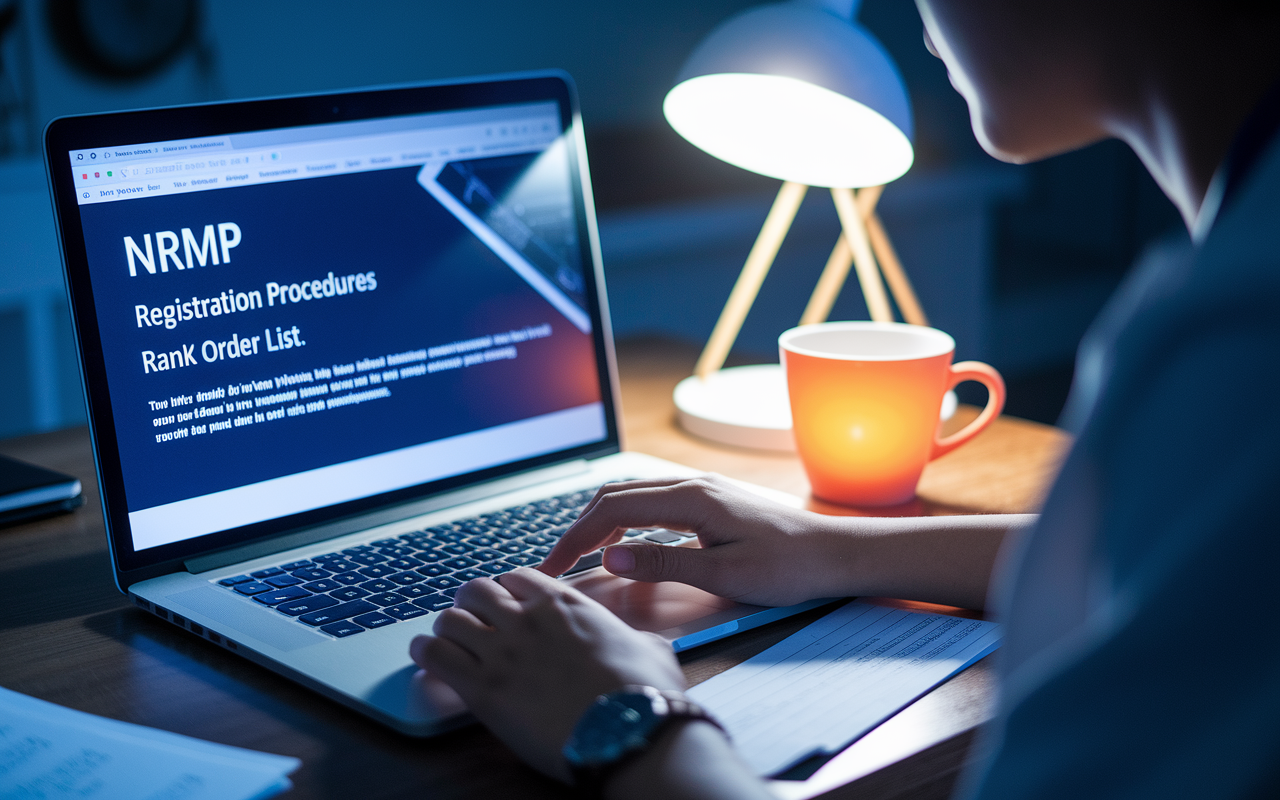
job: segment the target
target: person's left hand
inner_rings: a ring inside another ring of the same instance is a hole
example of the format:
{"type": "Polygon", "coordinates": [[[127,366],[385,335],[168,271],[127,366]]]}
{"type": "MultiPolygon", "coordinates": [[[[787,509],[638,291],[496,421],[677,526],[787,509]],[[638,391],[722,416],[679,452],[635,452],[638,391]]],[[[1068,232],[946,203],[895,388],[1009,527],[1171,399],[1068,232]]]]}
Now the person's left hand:
{"type": "Polygon", "coordinates": [[[434,624],[435,636],[417,636],[410,645],[411,658],[430,674],[451,686],[464,700],[472,713],[530,765],[563,781],[571,778],[560,751],[580,717],[597,696],[633,683],[665,690],[684,690],[685,680],[669,644],[655,635],[634,630],[593,599],[533,569],[517,569],[494,580],[481,577],[459,588],[454,607],[443,611],[434,624]]]}

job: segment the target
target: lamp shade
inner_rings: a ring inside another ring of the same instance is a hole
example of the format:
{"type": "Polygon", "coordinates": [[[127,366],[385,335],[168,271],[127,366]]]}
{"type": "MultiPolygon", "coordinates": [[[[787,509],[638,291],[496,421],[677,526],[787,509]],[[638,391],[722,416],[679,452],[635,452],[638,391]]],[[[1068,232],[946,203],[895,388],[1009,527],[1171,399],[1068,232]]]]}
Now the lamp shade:
{"type": "Polygon", "coordinates": [[[747,10],[721,23],[694,51],[664,102],[664,114],[675,130],[694,145],[727,162],[760,174],[813,186],[849,188],[880,185],[900,177],[914,162],[912,113],[903,80],[886,51],[870,32],[852,20],[855,3],[848,1],[794,0],[747,10]]]}

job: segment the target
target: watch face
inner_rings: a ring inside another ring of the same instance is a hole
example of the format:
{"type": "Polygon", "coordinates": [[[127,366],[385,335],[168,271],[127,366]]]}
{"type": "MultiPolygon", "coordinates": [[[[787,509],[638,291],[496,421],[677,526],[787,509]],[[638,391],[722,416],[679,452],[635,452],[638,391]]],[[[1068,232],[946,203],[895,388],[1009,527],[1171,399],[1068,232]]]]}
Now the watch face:
{"type": "Polygon", "coordinates": [[[665,718],[655,710],[653,696],[638,693],[616,693],[599,698],[585,713],[564,749],[564,755],[571,765],[578,767],[589,767],[613,763],[629,752],[646,746],[650,735],[665,718]]]}

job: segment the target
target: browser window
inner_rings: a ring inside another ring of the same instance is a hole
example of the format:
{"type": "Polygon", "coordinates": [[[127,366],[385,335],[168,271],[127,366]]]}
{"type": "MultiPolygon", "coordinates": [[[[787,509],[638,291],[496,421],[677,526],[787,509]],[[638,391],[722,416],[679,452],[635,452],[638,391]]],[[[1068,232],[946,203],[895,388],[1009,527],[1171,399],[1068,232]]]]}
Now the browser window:
{"type": "Polygon", "coordinates": [[[600,441],[607,435],[593,339],[583,252],[576,222],[566,137],[556,103],[535,103],[68,152],[80,209],[135,550],[141,550],[600,441]]]}

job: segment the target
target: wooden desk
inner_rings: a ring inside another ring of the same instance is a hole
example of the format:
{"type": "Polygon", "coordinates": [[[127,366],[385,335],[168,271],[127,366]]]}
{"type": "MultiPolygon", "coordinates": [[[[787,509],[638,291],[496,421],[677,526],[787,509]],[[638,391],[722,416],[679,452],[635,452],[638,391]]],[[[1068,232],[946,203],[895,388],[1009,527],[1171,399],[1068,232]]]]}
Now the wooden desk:
{"type": "MultiPolygon", "coordinates": [[[[219,742],[299,757],[303,762],[288,798],[513,797],[566,797],[568,790],[526,768],[478,726],[428,741],[408,739],[264,669],[133,608],[112,584],[87,430],[77,429],[0,442],[0,452],[79,476],[85,484],[86,503],[78,512],[0,530],[0,686],[81,710],[219,742]]],[[[991,689],[981,663],[901,712],[849,750],[849,776],[864,776],[830,796],[889,797],[945,797],[949,791],[975,725],[987,717],[991,689]]],[[[972,444],[930,466],[922,484],[922,503],[898,513],[949,513],[1034,510],[1066,444],[1064,435],[1044,426],[1004,418],[972,444]]],[[[672,427],[671,387],[692,368],[694,350],[650,340],[620,347],[626,436],[628,447],[800,494],[807,493],[802,473],[793,457],[731,451],[688,438],[672,427]]],[[[691,682],[700,682],[778,641],[816,616],[812,613],[696,650],[682,660],[691,682]]]]}

